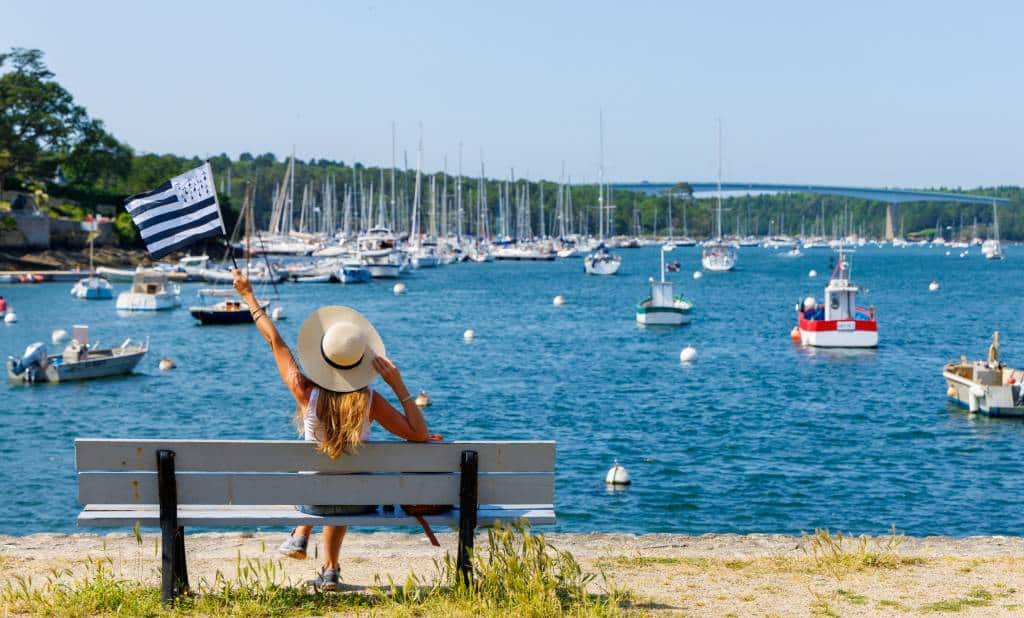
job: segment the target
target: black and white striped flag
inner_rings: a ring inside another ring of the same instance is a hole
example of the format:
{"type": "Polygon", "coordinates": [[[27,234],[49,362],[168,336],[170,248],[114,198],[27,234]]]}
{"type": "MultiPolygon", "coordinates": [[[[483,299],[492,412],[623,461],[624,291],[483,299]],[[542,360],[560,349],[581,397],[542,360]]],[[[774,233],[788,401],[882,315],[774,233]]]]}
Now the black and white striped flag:
{"type": "Polygon", "coordinates": [[[136,225],[152,257],[159,258],[205,239],[226,234],[216,196],[211,166],[207,163],[172,179],[154,190],[129,197],[124,205],[136,225]]]}

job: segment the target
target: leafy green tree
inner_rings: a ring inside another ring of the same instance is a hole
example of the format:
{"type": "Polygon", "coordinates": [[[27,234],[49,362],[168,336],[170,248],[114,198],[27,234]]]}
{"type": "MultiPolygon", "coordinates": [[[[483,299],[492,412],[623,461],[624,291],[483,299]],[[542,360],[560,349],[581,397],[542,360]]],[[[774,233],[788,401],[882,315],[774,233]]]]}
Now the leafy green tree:
{"type": "Polygon", "coordinates": [[[94,119],[84,124],[76,141],[67,154],[62,168],[72,184],[83,187],[92,187],[98,185],[105,187],[111,186],[119,179],[126,177],[131,169],[133,153],[131,149],[106,131],[102,121],[94,119]]]}
{"type": "Polygon", "coordinates": [[[12,48],[9,52],[0,54],[0,69],[9,69],[0,76],[0,189],[7,177],[16,172],[22,175],[48,176],[54,172],[56,160],[44,156],[48,153],[68,152],[89,120],[83,107],[75,104],[72,95],[53,79],[54,75],[43,63],[43,52],[34,49],[12,48]]]}

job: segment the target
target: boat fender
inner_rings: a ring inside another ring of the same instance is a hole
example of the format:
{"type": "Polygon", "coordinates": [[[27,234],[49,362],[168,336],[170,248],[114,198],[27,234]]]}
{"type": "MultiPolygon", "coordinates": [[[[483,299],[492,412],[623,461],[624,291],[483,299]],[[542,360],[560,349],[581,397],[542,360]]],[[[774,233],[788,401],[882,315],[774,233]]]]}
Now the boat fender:
{"type": "Polygon", "coordinates": [[[955,398],[956,396],[956,390],[954,387],[950,386],[947,391],[947,396],[951,398],[955,398]]]}
{"type": "Polygon", "coordinates": [[[790,332],[790,336],[793,341],[801,341],[801,335],[799,327],[795,326],[790,332]]]}

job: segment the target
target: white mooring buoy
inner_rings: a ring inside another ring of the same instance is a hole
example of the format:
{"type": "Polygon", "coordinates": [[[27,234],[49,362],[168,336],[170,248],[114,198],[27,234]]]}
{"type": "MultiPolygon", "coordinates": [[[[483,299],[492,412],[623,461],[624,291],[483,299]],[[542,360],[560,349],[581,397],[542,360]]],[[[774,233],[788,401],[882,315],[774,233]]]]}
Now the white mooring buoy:
{"type": "Polygon", "coordinates": [[[696,359],[697,355],[697,351],[691,346],[687,346],[682,349],[679,355],[680,362],[685,363],[691,363],[696,359]]]}
{"type": "Polygon", "coordinates": [[[274,307],[271,313],[271,319],[276,322],[285,319],[285,316],[282,308],[280,306],[274,307]]]}
{"type": "Polygon", "coordinates": [[[396,295],[401,295],[405,293],[407,289],[404,283],[398,282],[393,287],[393,293],[396,295]]]}
{"type": "Polygon", "coordinates": [[[67,331],[63,329],[55,329],[51,335],[51,339],[52,343],[56,345],[62,343],[68,339],[69,335],[67,331]]]}
{"type": "Polygon", "coordinates": [[[694,271],[692,276],[694,280],[698,280],[702,278],[703,275],[701,271],[694,271]]]}
{"type": "Polygon", "coordinates": [[[174,361],[168,358],[162,358],[159,363],[159,371],[168,371],[176,368],[174,361]]]}
{"type": "Polygon", "coordinates": [[[608,471],[604,482],[609,485],[617,485],[622,486],[631,484],[631,479],[628,471],[615,460],[612,467],[608,471]]]}
{"type": "Polygon", "coordinates": [[[415,399],[416,406],[422,409],[430,406],[432,402],[429,396],[425,391],[421,391],[415,399]]]}
{"type": "Polygon", "coordinates": [[[565,301],[564,297],[561,295],[556,295],[553,299],[553,305],[557,306],[561,306],[564,305],[565,301]]]}
{"type": "Polygon", "coordinates": [[[475,330],[471,329],[467,329],[466,331],[465,329],[463,336],[465,341],[471,341],[475,339],[475,330]]]}
{"type": "Polygon", "coordinates": [[[12,324],[17,322],[17,316],[15,312],[11,309],[9,309],[4,317],[4,322],[7,324],[12,324]]]}
{"type": "Polygon", "coordinates": [[[818,275],[817,271],[812,269],[812,270],[809,271],[808,275],[810,278],[814,278],[818,275]]]}
{"type": "Polygon", "coordinates": [[[928,286],[929,291],[934,292],[938,291],[940,287],[939,283],[934,280],[930,282],[929,287],[928,286]]]}

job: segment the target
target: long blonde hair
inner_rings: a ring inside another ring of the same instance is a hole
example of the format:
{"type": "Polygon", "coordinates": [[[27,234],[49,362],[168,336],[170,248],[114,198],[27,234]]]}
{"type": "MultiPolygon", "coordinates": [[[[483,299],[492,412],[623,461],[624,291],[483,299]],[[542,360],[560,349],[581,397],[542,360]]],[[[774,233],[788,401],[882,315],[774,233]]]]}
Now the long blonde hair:
{"type": "MultiPolygon", "coordinates": [[[[368,388],[350,392],[338,392],[320,388],[317,398],[315,413],[319,424],[321,435],[317,436],[318,450],[335,460],[346,452],[351,453],[362,443],[362,433],[369,416],[369,400],[370,394],[368,388]]],[[[301,405],[297,406],[295,421],[301,434],[304,427],[305,410],[301,405]]]]}

